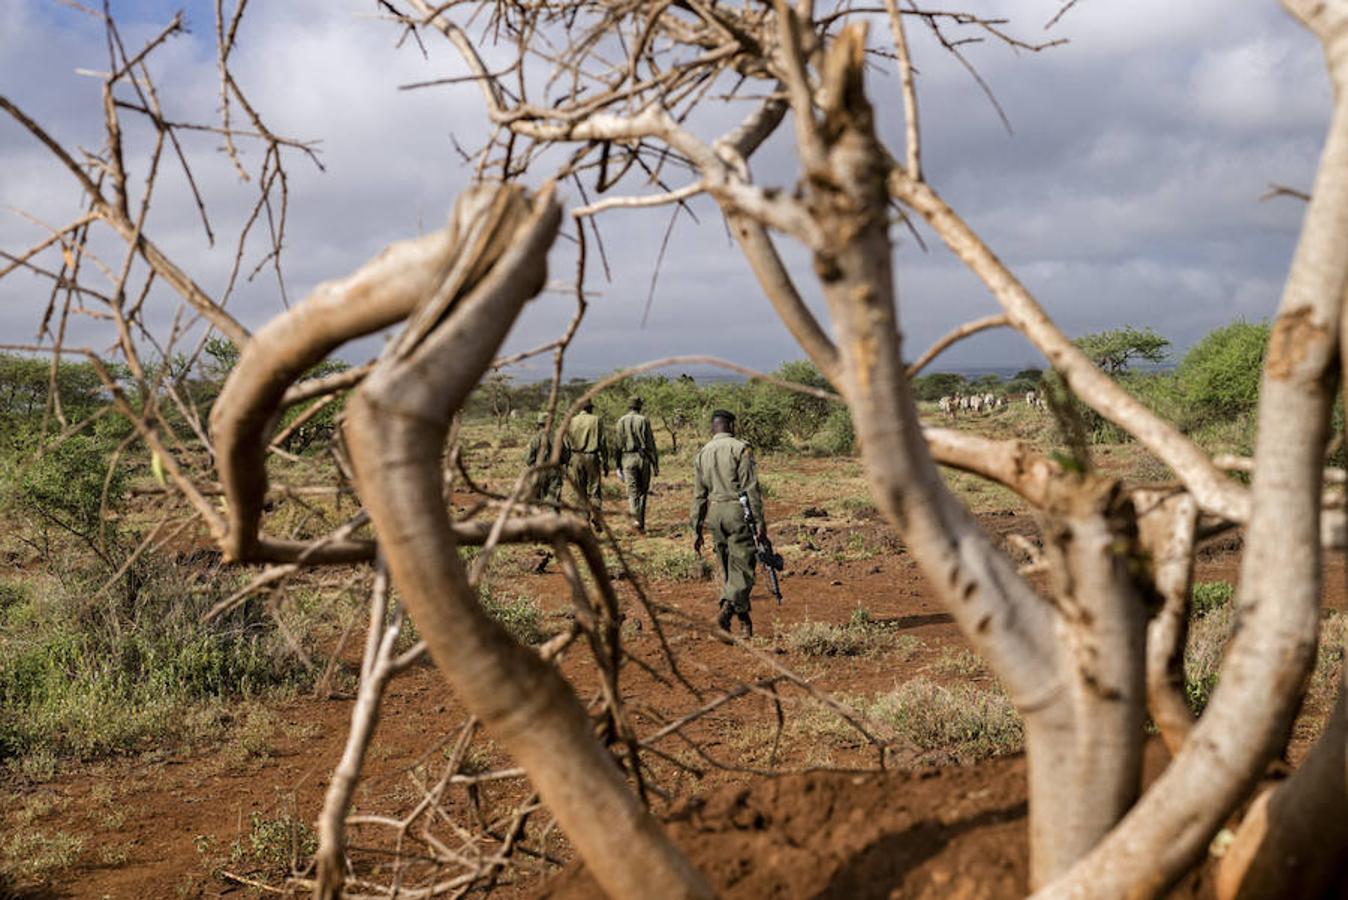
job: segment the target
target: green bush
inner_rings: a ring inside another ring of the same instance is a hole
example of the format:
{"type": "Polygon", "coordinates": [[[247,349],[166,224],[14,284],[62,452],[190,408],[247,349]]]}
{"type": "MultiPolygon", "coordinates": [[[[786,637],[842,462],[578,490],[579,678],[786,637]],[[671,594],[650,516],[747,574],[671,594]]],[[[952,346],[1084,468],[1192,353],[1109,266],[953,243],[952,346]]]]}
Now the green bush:
{"type": "Polygon", "coordinates": [[[856,438],[854,424],[849,411],[846,407],[835,407],[826,419],[821,427],[809,444],[812,450],[823,455],[849,455],[856,451],[856,438]]]}
{"type": "Polygon", "coordinates": [[[1145,373],[1130,373],[1120,378],[1120,384],[1131,394],[1149,408],[1163,418],[1182,425],[1186,416],[1186,400],[1178,378],[1173,372],[1149,372],[1145,373]]]}
{"type": "Polygon", "coordinates": [[[134,594],[113,592],[98,597],[101,580],[73,575],[66,586],[34,591],[5,607],[0,617],[0,758],[38,752],[89,758],[136,749],[145,739],[187,737],[188,712],[195,704],[216,698],[253,696],[281,686],[306,683],[308,677],[258,603],[249,604],[206,625],[201,615],[225,594],[225,584],[206,591],[191,582],[186,571],[164,560],[144,560],[130,574],[139,583],[134,594]]]}
{"type": "Polygon", "coordinates": [[[1209,333],[1186,354],[1178,369],[1177,375],[1188,413],[1188,425],[1195,426],[1228,419],[1253,412],[1257,405],[1264,355],[1268,342],[1270,329],[1268,324],[1237,321],[1209,333]]]}
{"type": "Polygon", "coordinates": [[[1234,587],[1226,581],[1216,581],[1214,582],[1198,582],[1193,585],[1191,597],[1190,612],[1192,617],[1199,618],[1227,605],[1231,600],[1234,594],[1234,587]]]}
{"type": "Polygon", "coordinates": [[[1023,725],[1008,698],[999,691],[989,691],[962,684],[946,687],[920,677],[907,682],[890,694],[878,698],[868,711],[871,717],[893,729],[899,739],[923,751],[939,751],[961,762],[983,759],[1018,751],[1023,743],[1023,725]]]}
{"type": "MultiPolygon", "coordinates": [[[[797,441],[806,441],[824,426],[835,408],[835,404],[823,398],[776,388],[786,394],[785,399],[790,415],[785,427],[797,441]]],[[[811,362],[802,360],[785,363],[775,373],[784,380],[812,388],[833,391],[832,385],[828,381],[811,362]]]]}
{"type": "Polygon", "coordinates": [[[936,402],[942,397],[958,392],[965,393],[968,389],[968,382],[964,376],[956,373],[941,372],[917,376],[912,381],[912,389],[915,399],[921,402],[936,402]]]}
{"type": "Polygon", "coordinates": [[[26,449],[31,455],[25,462],[13,464],[0,482],[0,508],[39,527],[53,527],[88,540],[93,540],[102,521],[104,492],[106,485],[108,510],[114,509],[120,502],[125,492],[125,472],[119,465],[109,470],[113,444],[99,433],[82,432],[69,437],[55,446],[43,448],[32,442],[26,449]]]}
{"type": "Polygon", "coordinates": [[[736,414],[736,435],[762,453],[780,450],[787,446],[790,425],[792,420],[794,394],[773,385],[751,382],[742,384],[724,383],[713,386],[708,392],[713,407],[726,408],[736,414]]]}

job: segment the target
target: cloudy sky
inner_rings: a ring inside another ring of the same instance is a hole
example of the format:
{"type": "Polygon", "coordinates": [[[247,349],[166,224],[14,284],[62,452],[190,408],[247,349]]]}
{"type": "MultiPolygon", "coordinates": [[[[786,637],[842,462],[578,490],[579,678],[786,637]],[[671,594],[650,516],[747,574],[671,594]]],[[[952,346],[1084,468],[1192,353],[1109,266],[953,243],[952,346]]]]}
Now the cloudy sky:
{"type": "MultiPolygon", "coordinates": [[[[1299,200],[1259,201],[1270,182],[1308,188],[1328,111],[1329,90],[1316,46],[1274,1],[1232,5],[1224,0],[1085,0],[1048,34],[1071,42],[1035,55],[990,43],[968,47],[968,56],[994,89],[1013,126],[1009,133],[969,75],[915,28],[927,176],[1073,335],[1125,324],[1150,325],[1183,349],[1209,329],[1237,317],[1259,320],[1274,310],[1302,211],[1299,200]]],[[[292,204],[285,273],[290,297],[350,271],[389,242],[438,226],[471,175],[453,149],[452,136],[468,147],[482,134],[477,90],[467,84],[405,92],[399,85],[463,74],[463,66],[442,42],[428,40],[429,57],[397,44],[398,30],[379,18],[375,0],[257,0],[241,33],[233,71],[273,130],[319,142],[323,172],[296,155],[288,161],[292,204]]],[[[679,216],[645,323],[643,316],[668,210],[614,212],[601,220],[611,279],[595,272],[593,307],[567,368],[581,377],[668,354],[707,353],[765,369],[801,355],[771,311],[709,202],[693,204],[701,224],[679,216]]],[[[98,81],[76,71],[108,68],[101,26],[53,0],[0,0],[0,93],[22,106],[68,146],[97,149],[101,141],[98,81]]],[[[209,247],[179,171],[166,172],[148,229],[158,243],[211,293],[222,292],[233,259],[232,238],[248,209],[249,194],[213,137],[187,142],[220,241],[209,247]]],[[[212,5],[208,0],[112,0],[130,45],[151,36],[184,1],[189,31],[158,54],[155,69],[169,117],[210,120],[218,104],[212,5]]],[[[906,233],[895,233],[901,313],[910,358],[954,324],[996,311],[991,297],[928,233],[926,253],[906,233]]],[[[43,235],[17,208],[53,224],[75,218],[78,198],[68,177],[14,121],[0,117],[0,249],[16,252],[43,235]]],[[[31,341],[47,294],[40,280],[19,274],[0,281],[0,342],[31,341]]],[[[1012,333],[991,333],[951,349],[936,369],[1037,365],[1038,355],[1012,333]]],[[[531,304],[509,341],[515,350],[556,335],[572,311],[569,297],[552,293],[531,304]]],[[[280,309],[276,281],[265,272],[237,291],[230,308],[251,328],[280,309]]],[[[986,14],[1006,13],[1018,35],[1038,41],[1058,2],[975,3],[986,14]]],[[[869,86],[891,146],[900,147],[897,78],[877,68],[869,86]]],[[[759,182],[789,185],[794,177],[787,128],[754,161],[759,182]]],[[[806,294],[816,294],[804,255],[783,246],[806,294]]],[[[561,244],[554,252],[554,278],[569,278],[572,254],[561,244]]],[[[78,340],[107,342],[94,322],[73,325],[78,340]]],[[[155,322],[166,325],[175,301],[155,297],[155,322]]],[[[245,164],[258,165],[256,149],[245,147],[245,164]]]]}

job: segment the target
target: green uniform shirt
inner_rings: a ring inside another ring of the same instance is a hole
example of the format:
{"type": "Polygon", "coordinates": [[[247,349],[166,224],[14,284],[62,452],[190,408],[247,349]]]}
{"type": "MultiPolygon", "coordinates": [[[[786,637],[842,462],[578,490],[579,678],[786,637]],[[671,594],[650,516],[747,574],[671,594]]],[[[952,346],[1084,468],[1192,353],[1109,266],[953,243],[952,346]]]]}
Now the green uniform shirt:
{"type": "Polygon", "coordinates": [[[621,466],[621,455],[625,453],[638,453],[650,463],[655,474],[659,475],[659,458],[653,431],[648,418],[638,412],[630,411],[618,420],[616,428],[616,452],[621,466]]]}
{"type": "Polygon", "coordinates": [[[601,420],[594,413],[580,412],[570,420],[564,439],[564,447],[574,454],[596,454],[601,460],[606,471],[608,463],[608,454],[605,436],[601,420]]]}
{"type": "Polygon", "coordinates": [[[606,443],[601,422],[598,416],[592,413],[580,412],[573,417],[569,423],[564,440],[565,444],[572,452],[587,453],[601,453],[605,448],[606,443]]]}
{"type": "Polygon", "coordinates": [[[764,527],[763,507],[752,449],[747,443],[727,433],[718,433],[700,449],[694,459],[694,498],[691,519],[694,533],[700,533],[707,519],[708,508],[710,504],[733,503],[737,506],[740,491],[747,493],[751,509],[760,528],[764,527]]]}
{"type": "Polygon", "coordinates": [[[552,449],[551,436],[545,431],[538,431],[531,440],[526,452],[525,463],[530,466],[540,465],[550,460],[552,449]]]}
{"type": "MultiPolygon", "coordinates": [[[[560,502],[563,479],[562,471],[554,468],[535,475],[533,494],[534,499],[544,499],[560,502]]],[[[532,438],[525,455],[525,462],[529,467],[550,463],[552,448],[551,435],[545,430],[540,429],[532,438]]],[[[560,463],[565,464],[568,460],[564,451],[560,463]]]]}

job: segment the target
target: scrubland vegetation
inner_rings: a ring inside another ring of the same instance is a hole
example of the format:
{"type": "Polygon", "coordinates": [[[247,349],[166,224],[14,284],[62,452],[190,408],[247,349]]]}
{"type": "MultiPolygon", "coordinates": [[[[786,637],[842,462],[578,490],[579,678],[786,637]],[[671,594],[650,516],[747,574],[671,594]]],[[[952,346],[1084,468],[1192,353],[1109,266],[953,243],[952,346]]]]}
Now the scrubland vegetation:
{"type": "MultiPolygon", "coordinates": [[[[190,536],[173,540],[151,515],[158,480],[151,461],[124,454],[128,426],[116,416],[91,417],[106,397],[90,366],[66,362],[56,369],[58,392],[48,396],[51,368],[44,360],[0,354],[0,508],[8,524],[0,586],[0,753],[12,768],[31,758],[89,758],[209,735],[222,705],[312,688],[322,668],[322,642],[334,637],[304,598],[276,610],[257,597],[206,623],[202,615],[243,584],[242,574],[218,567],[218,555],[197,551],[190,536]],[[58,398],[63,419],[88,425],[64,434],[52,401],[58,398]]],[[[845,408],[766,383],[657,377],[627,379],[599,395],[597,407],[612,423],[633,394],[642,396],[666,450],[666,472],[678,472],[702,438],[711,408],[736,409],[742,433],[765,457],[763,483],[769,498],[792,479],[792,454],[847,458],[855,434],[845,408]]],[[[1079,342],[1132,393],[1195,433],[1213,450],[1248,451],[1267,325],[1236,322],[1209,334],[1170,368],[1137,371],[1135,362],[1164,363],[1167,342],[1152,332],[1128,329],[1088,336],[1079,342]]],[[[1008,408],[981,416],[977,422],[1054,449],[1062,439],[1061,415],[1042,415],[1014,401],[1026,390],[1061,391],[1051,375],[1028,369],[1009,380],[941,373],[918,376],[914,390],[925,404],[951,392],[991,391],[1011,396],[1008,408]]],[[[513,464],[545,395],[540,385],[517,385],[499,376],[476,391],[467,411],[479,421],[481,464],[497,470],[513,464]]],[[[786,637],[789,650],[811,657],[854,657],[890,647],[896,636],[880,624],[855,619],[847,623],[806,623],[786,637]]],[[[706,560],[692,555],[678,536],[653,535],[634,555],[645,576],[656,582],[698,581],[712,575],[706,560]]],[[[222,341],[199,371],[177,373],[177,383],[204,414],[234,359],[222,341]]],[[[525,597],[488,595],[485,604],[526,644],[547,637],[537,605],[525,597]]],[[[859,480],[856,496],[801,482],[792,491],[807,505],[832,505],[837,514],[865,517],[873,508],[859,480]]],[[[341,406],[336,404],[311,420],[306,437],[292,437],[293,466],[322,451],[341,406]]],[[[1193,599],[1196,617],[1221,619],[1230,585],[1198,585],[1193,599]]],[[[1189,696],[1201,707],[1220,654],[1202,641],[1189,696]]],[[[321,502],[292,503],[295,534],[316,533],[333,518],[321,502]]],[[[888,551],[857,533],[827,551],[835,561],[863,560],[888,551]]],[[[818,388],[827,384],[811,364],[787,363],[776,373],[781,379],[818,388]]],[[[1094,445],[1117,444],[1121,434],[1097,420],[1088,430],[1094,445]]],[[[784,543],[789,554],[809,555],[810,538],[784,543]]],[[[589,383],[572,381],[562,399],[577,396],[589,383]]],[[[1152,466],[1140,453],[1129,456],[1129,465],[1152,466]]],[[[617,483],[606,485],[613,500],[623,496],[617,483]]],[[[341,369],[329,363],[316,376],[341,369]]],[[[989,503],[972,495],[975,509],[989,503]]]]}
{"type": "MultiPolygon", "coordinates": [[[[235,603],[250,574],[225,566],[195,530],[157,515],[164,477],[153,459],[127,451],[128,430],[118,417],[99,415],[106,391],[88,366],[67,362],[56,369],[57,395],[47,393],[52,371],[46,361],[0,354],[0,514],[5,522],[0,579],[0,763],[11,791],[57,781],[90,764],[119,759],[210,756],[222,770],[266,766],[279,736],[275,705],[351,691],[354,675],[345,636],[362,616],[361,597],[340,579],[304,581],[281,596],[257,591],[235,603]]],[[[713,593],[716,574],[709,560],[691,553],[684,528],[688,467],[713,407],[734,408],[760,462],[775,537],[789,564],[788,604],[811,602],[793,591],[798,577],[857,578],[906,553],[892,533],[872,526],[877,514],[853,454],[855,433],[845,408],[767,383],[650,377],[625,380],[599,395],[597,406],[611,424],[634,393],[645,400],[665,455],[654,499],[666,524],[629,545],[624,561],[652,588],[713,593]]],[[[892,766],[965,764],[1022,750],[1022,722],[981,659],[959,643],[933,643],[908,632],[910,626],[857,605],[841,618],[805,618],[754,640],[823,683],[858,665],[896,673],[887,685],[837,694],[838,702],[883,741],[892,766]]],[[[1128,391],[1179,423],[1212,451],[1248,453],[1266,325],[1237,322],[1212,333],[1170,366],[1163,338],[1129,328],[1081,340],[1128,391]]],[[[1028,369],[1007,380],[940,373],[919,376],[913,383],[930,423],[1020,438],[1046,452],[1071,456],[1072,428],[1087,436],[1086,452],[1099,466],[1164,481],[1166,470],[1067,395],[1054,375],[1028,369]],[[947,421],[934,407],[941,395],[975,391],[1007,395],[1006,408],[947,421]],[[1031,409],[1020,396],[1029,389],[1055,397],[1048,413],[1031,409]]],[[[464,425],[467,469],[484,484],[511,482],[544,392],[499,376],[474,393],[464,425]]],[[[0,847],[0,877],[17,886],[56,882],[78,864],[124,864],[126,851],[107,845],[94,850],[79,833],[52,824],[59,811],[12,799],[6,821],[15,829],[0,847]]],[[[197,835],[198,879],[242,868],[263,881],[280,879],[314,853],[314,830],[294,813],[253,813],[231,837],[197,835]]],[[[780,733],[762,722],[733,728],[728,745],[745,764],[774,765],[794,745],[800,765],[834,766],[862,751],[857,732],[832,708],[811,702],[799,708],[780,733]]],[[[547,552],[504,546],[496,551],[481,591],[483,605],[520,643],[537,646],[568,627],[566,616],[546,609],[530,584],[551,562],[547,552]]],[[[1185,694],[1195,714],[1207,705],[1236,618],[1229,581],[1195,584],[1184,670],[1185,694]]],[[[320,535],[340,522],[352,505],[339,494],[278,496],[272,519],[292,536],[320,535]]],[[[325,455],[342,404],[334,403],[283,442],[277,468],[300,476],[325,455]]],[[[1327,621],[1307,715],[1322,716],[1332,700],[1345,618],[1335,612],[1327,621]]],[[[233,360],[218,346],[205,366],[173,375],[182,394],[203,418],[233,360]]],[[[1003,488],[951,471],[947,480],[979,515],[1023,515],[1025,505],[1003,488]]],[[[776,376],[816,388],[826,385],[812,365],[793,362],[776,376]]],[[[606,502],[622,504],[622,487],[606,482],[606,502]]],[[[577,397],[589,382],[567,383],[562,401],[577,397]]],[[[411,646],[418,634],[409,622],[399,646],[411,646]]]]}

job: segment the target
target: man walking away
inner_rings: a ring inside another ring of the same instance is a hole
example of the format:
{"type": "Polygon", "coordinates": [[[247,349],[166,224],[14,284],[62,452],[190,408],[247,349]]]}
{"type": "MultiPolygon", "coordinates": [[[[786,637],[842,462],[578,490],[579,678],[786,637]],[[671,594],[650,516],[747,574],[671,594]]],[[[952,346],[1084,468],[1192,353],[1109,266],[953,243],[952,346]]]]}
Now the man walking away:
{"type": "Polygon", "coordinates": [[[659,476],[659,458],[652,428],[648,419],[641,412],[644,403],[640,397],[633,397],[629,403],[629,411],[619,419],[616,430],[618,475],[626,484],[629,510],[638,533],[645,534],[647,501],[652,476],[659,476]]]}
{"type": "Polygon", "coordinates": [[[750,597],[755,578],[755,553],[754,536],[745,520],[739,502],[740,492],[746,493],[762,538],[766,539],[766,525],[752,448],[734,436],[735,416],[727,410],[715,410],[711,422],[712,439],[699,450],[694,459],[694,497],[692,509],[693,549],[700,554],[704,541],[704,526],[710,529],[724,578],[717,625],[728,632],[733,615],[740,619],[746,637],[753,637],[750,597]]]}
{"type": "MultiPolygon", "coordinates": [[[[555,467],[535,474],[532,490],[532,498],[536,501],[560,504],[563,481],[562,468],[555,467]]],[[[551,434],[547,431],[547,413],[539,413],[536,419],[538,430],[528,446],[525,457],[526,465],[531,467],[544,465],[550,461],[552,450],[551,434]]],[[[567,454],[563,452],[560,462],[563,467],[567,462],[567,454]]]]}
{"type": "Polygon", "coordinates": [[[602,422],[593,412],[593,403],[588,401],[582,406],[582,411],[571,419],[564,438],[564,452],[569,454],[568,473],[574,484],[583,507],[587,501],[591,509],[591,525],[598,526],[597,517],[593,514],[602,506],[601,489],[601,475],[607,476],[609,469],[609,458],[602,422]]]}

